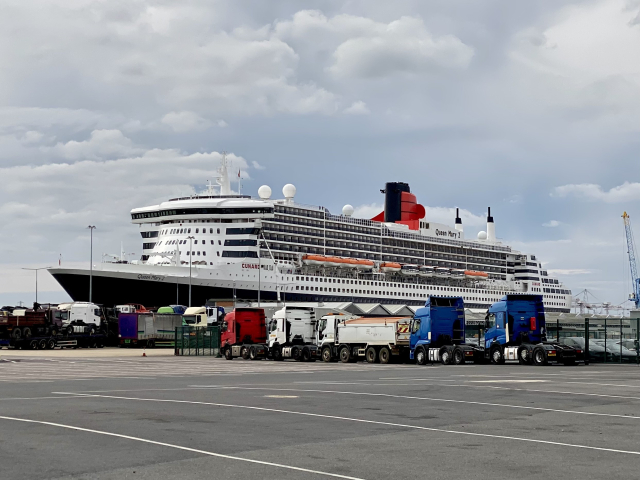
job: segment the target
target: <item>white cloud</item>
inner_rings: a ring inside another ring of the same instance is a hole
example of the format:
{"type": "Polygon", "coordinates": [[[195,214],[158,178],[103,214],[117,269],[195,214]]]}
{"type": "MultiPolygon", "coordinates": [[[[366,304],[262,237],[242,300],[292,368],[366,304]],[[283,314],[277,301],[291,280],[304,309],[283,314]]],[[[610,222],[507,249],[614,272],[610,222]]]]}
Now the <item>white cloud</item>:
{"type": "Polygon", "coordinates": [[[580,198],[585,198],[591,200],[603,201],[607,203],[617,203],[640,200],[640,183],[636,183],[624,182],[623,184],[612,188],[606,191],[599,185],[595,184],[569,184],[557,187],[553,190],[552,195],[560,197],[574,196],[580,198]]]}
{"type": "Polygon", "coordinates": [[[169,112],[162,118],[161,123],[170,126],[175,132],[182,133],[192,131],[200,131],[205,130],[211,126],[211,122],[194,112],[188,111],[183,111],[179,112],[169,112]]]}
{"type": "Polygon", "coordinates": [[[343,110],[343,114],[358,115],[365,115],[371,113],[367,107],[366,103],[362,101],[356,101],[349,107],[343,110]]]}
{"type": "Polygon", "coordinates": [[[551,221],[542,224],[543,227],[551,227],[549,228],[557,227],[561,224],[559,221],[555,220],[549,220],[551,221]]]}
{"type": "Polygon", "coordinates": [[[374,217],[384,210],[384,206],[373,203],[374,204],[367,204],[354,207],[353,217],[370,219],[374,217]]]}
{"type": "Polygon", "coordinates": [[[130,139],[124,136],[121,131],[115,130],[94,130],[91,134],[89,139],[84,141],[78,141],[72,140],[65,143],[60,142],[53,147],[41,147],[42,151],[48,153],[70,160],[104,159],[109,158],[115,158],[130,155],[134,155],[143,151],[139,148],[135,147],[130,139]]]}
{"type": "Polygon", "coordinates": [[[463,68],[467,67],[473,55],[473,49],[465,44],[458,38],[452,35],[445,35],[435,39],[426,29],[423,21],[419,18],[403,17],[388,24],[371,22],[369,30],[340,44],[334,53],[335,63],[330,67],[330,71],[337,76],[369,78],[383,77],[399,73],[423,73],[445,68],[463,68]]]}
{"type": "Polygon", "coordinates": [[[265,167],[257,162],[258,161],[252,161],[251,163],[253,168],[254,168],[257,170],[265,170],[266,167],[265,167]]]}
{"type": "Polygon", "coordinates": [[[228,123],[225,121],[221,119],[216,122],[217,127],[224,128],[228,126],[228,123]]]}

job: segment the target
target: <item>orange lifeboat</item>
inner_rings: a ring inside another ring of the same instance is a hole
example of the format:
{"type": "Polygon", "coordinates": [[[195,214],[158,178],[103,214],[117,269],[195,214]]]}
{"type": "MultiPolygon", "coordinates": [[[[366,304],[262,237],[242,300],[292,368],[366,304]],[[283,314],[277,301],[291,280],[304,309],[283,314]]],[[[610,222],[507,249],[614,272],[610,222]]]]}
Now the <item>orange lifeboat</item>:
{"type": "Polygon", "coordinates": [[[362,270],[369,270],[373,268],[374,264],[374,262],[370,260],[359,259],[355,259],[355,265],[357,269],[362,270]]]}
{"type": "Polygon", "coordinates": [[[324,265],[326,261],[326,257],[322,256],[324,255],[305,254],[302,258],[303,264],[308,265],[324,265]]]}
{"type": "Polygon", "coordinates": [[[468,270],[464,270],[464,275],[469,278],[487,278],[489,277],[488,273],[484,272],[468,270]]]}
{"type": "Polygon", "coordinates": [[[380,269],[383,272],[388,273],[399,272],[401,269],[401,265],[400,263],[390,262],[385,262],[381,264],[380,269]]]}

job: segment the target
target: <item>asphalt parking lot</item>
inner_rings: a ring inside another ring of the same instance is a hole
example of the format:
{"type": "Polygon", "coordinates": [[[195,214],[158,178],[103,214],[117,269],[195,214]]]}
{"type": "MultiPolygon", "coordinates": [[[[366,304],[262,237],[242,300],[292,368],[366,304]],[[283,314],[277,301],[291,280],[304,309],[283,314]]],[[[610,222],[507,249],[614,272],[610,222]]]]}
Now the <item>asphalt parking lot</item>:
{"type": "Polygon", "coordinates": [[[118,479],[197,478],[246,479],[348,478],[353,479],[408,478],[449,479],[453,477],[474,479],[555,478],[637,478],[640,467],[640,368],[633,366],[522,367],[518,366],[438,366],[301,363],[162,356],[123,356],[114,351],[107,357],[62,356],[61,352],[48,352],[48,356],[32,356],[0,350],[0,462],[3,479],[82,478],[118,479]]]}

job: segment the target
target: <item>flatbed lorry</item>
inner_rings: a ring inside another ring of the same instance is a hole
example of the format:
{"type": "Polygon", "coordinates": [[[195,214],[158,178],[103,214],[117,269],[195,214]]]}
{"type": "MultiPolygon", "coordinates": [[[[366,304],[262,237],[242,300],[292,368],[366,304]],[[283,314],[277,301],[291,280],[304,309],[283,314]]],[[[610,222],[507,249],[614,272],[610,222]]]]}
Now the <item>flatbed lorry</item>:
{"type": "Polygon", "coordinates": [[[411,323],[410,350],[410,359],[415,360],[417,364],[424,365],[428,363],[440,362],[445,365],[451,364],[458,365],[471,361],[480,362],[484,360],[484,348],[477,345],[469,345],[465,343],[465,325],[464,302],[462,297],[438,297],[430,296],[425,303],[424,307],[417,310],[411,323]]]}
{"type": "Polygon", "coordinates": [[[238,357],[254,360],[266,358],[268,354],[267,337],[265,318],[265,311],[261,308],[236,308],[226,315],[221,327],[221,352],[228,361],[238,357]]]}
{"type": "Polygon", "coordinates": [[[485,322],[485,358],[489,359],[492,364],[502,364],[508,360],[517,361],[521,364],[528,365],[545,365],[549,363],[562,363],[566,365],[573,365],[578,361],[584,361],[584,352],[580,349],[552,341],[547,341],[545,317],[542,295],[509,294],[504,296],[501,300],[491,305],[488,310],[485,322]]]}

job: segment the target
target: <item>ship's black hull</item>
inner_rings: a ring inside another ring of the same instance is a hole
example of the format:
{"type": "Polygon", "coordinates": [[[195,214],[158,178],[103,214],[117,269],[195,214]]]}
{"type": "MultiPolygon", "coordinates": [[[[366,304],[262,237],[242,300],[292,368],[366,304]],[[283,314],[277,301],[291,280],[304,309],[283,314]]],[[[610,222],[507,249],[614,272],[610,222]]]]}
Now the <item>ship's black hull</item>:
{"type": "MultiPolygon", "coordinates": [[[[189,284],[175,284],[150,280],[130,279],[107,276],[93,275],[92,302],[109,307],[116,305],[130,303],[137,303],[150,307],[156,307],[174,304],[188,305],[189,297],[189,284]]],[[[286,292],[281,292],[281,300],[292,302],[349,302],[369,304],[375,303],[415,305],[422,306],[425,302],[396,299],[376,299],[361,297],[308,294],[286,292]]],[[[89,295],[89,275],[70,273],[52,273],[56,279],[74,301],[88,301],[89,295]]],[[[227,288],[197,285],[192,285],[191,298],[191,305],[205,305],[207,301],[232,301],[234,297],[234,292],[232,288],[227,288]]],[[[235,297],[236,301],[258,301],[258,290],[235,289],[235,297]]],[[[276,293],[272,291],[261,291],[261,301],[277,301],[276,293]]]]}

